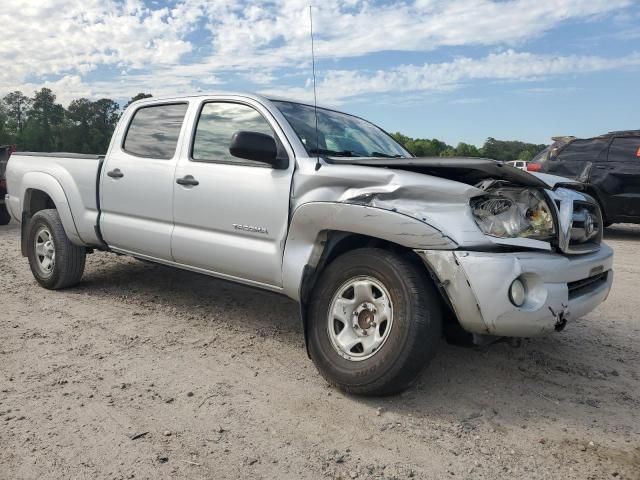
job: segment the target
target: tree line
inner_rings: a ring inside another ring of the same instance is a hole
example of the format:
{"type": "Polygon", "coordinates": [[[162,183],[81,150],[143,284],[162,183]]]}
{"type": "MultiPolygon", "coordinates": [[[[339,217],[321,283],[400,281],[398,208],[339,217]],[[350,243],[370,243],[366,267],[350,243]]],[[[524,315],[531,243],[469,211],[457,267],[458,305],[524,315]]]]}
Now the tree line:
{"type": "Polygon", "coordinates": [[[543,144],[534,144],[517,141],[510,141],[500,140],[490,137],[486,140],[483,146],[479,148],[473,145],[461,142],[454,147],[443,142],[437,139],[415,139],[396,132],[391,135],[409,151],[413,154],[419,157],[430,157],[434,156],[445,157],[481,157],[494,159],[503,161],[520,160],[530,161],[541,151],[547,146],[543,144]]]}
{"type": "MultiPolygon", "coordinates": [[[[11,92],[0,99],[0,145],[15,144],[20,151],[89,153],[106,154],[113,131],[123,111],[133,101],[152,96],[146,93],[140,93],[130,99],[121,110],[119,103],[107,98],[95,100],[84,98],[73,100],[66,109],[56,101],[56,95],[48,88],[42,88],[30,98],[19,91],[11,92]]],[[[514,141],[504,141],[489,137],[481,148],[462,142],[454,147],[436,139],[411,138],[398,132],[391,135],[415,156],[446,156],[483,157],[506,161],[518,159],[530,160],[546,146],[514,141]]]]}
{"type": "MultiPolygon", "coordinates": [[[[15,144],[20,151],[88,153],[103,154],[107,151],[112,134],[123,110],[117,102],[107,98],[92,100],[85,98],[73,100],[66,109],[56,101],[56,95],[48,88],[42,88],[30,98],[19,91],[11,92],[0,99],[0,145],[15,144]]],[[[132,98],[125,106],[138,99],[151,97],[151,94],[141,93],[132,98]]]]}

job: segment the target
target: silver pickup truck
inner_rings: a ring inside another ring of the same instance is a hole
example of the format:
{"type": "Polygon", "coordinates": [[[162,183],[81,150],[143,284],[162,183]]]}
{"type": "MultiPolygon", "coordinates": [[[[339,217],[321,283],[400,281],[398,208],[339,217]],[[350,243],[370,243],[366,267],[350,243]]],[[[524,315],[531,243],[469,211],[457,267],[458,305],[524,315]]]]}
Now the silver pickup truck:
{"type": "Polygon", "coordinates": [[[244,94],[218,94],[142,100],[126,109],[115,131],[106,156],[28,153],[13,154],[8,163],[6,203],[13,217],[22,224],[22,250],[37,281],[46,289],[73,287],[82,278],[86,254],[96,250],[116,252],[281,293],[299,302],[308,353],[326,380],[347,391],[364,394],[389,394],[407,388],[434,354],[444,332],[463,332],[478,343],[490,336],[535,336],[562,329],[567,322],[589,312],[607,298],[612,282],[612,250],[602,242],[602,217],[594,200],[557,177],[534,175],[492,160],[461,158],[415,158],[381,129],[359,117],[295,102],[244,94]]]}

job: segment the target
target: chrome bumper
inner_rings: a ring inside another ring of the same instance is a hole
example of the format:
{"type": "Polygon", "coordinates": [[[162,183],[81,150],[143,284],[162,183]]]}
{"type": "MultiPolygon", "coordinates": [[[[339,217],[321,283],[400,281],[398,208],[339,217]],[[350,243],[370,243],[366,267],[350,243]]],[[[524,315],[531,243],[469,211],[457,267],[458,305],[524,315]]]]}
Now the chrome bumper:
{"type": "Polygon", "coordinates": [[[471,333],[522,337],[541,335],[562,327],[564,323],[580,317],[590,312],[607,298],[613,281],[613,250],[603,243],[599,250],[590,254],[566,256],[552,253],[535,252],[498,253],[462,251],[416,250],[432,273],[436,275],[454,310],[462,327],[471,333]],[[527,299],[521,307],[514,306],[509,299],[508,292],[511,284],[517,277],[526,284],[527,299]]]}

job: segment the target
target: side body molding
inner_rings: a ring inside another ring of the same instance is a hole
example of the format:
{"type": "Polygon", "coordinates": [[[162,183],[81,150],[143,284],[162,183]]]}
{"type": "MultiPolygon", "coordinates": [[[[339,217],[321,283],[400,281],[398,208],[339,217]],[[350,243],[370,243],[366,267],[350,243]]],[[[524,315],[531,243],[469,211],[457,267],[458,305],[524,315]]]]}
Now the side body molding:
{"type": "Polygon", "coordinates": [[[365,235],[395,243],[413,249],[451,250],[457,247],[456,243],[434,227],[417,219],[398,212],[363,205],[334,202],[313,202],[304,204],[297,208],[293,214],[285,247],[283,262],[283,293],[295,300],[300,301],[300,289],[306,269],[315,267],[322,256],[327,230],[365,235]]]}
{"type": "MultiPolygon", "coordinates": [[[[40,190],[47,194],[53,201],[57,209],[67,235],[74,244],[81,245],[85,245],[79,234],[65,193],[61,185],[54,177],[49,174],[41,172],[27,172],[23,178],[21,184],[20,198],[22,202],[19,207],[21,215],[31,200],[31,193],[35,190],[40,190]]],[[[25,228],[26,224],[21,227],[25,228]]]]}

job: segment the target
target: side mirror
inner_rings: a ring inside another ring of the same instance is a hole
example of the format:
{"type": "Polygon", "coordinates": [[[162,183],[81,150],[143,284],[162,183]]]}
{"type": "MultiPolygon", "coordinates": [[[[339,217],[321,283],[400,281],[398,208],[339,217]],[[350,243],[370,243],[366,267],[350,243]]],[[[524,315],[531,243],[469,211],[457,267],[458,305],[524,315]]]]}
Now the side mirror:
{"type": "Polygon", "coordinates": [[[229,149],[230,154],[239,158],[267,163],[277,169],[286,169],[288,166],[288,159],[283,159],[278,157],[278,150],[276,142],[272,136],[258,132],[246,131],[237,131],[232,137],[229,149]]]}

